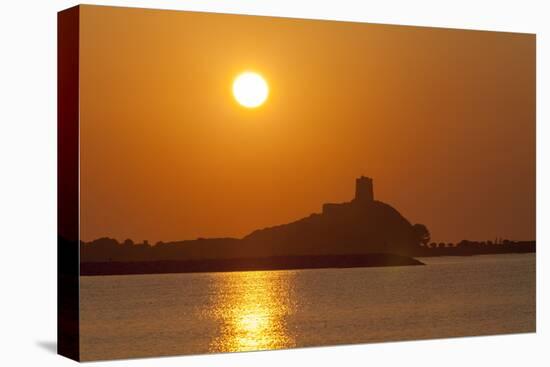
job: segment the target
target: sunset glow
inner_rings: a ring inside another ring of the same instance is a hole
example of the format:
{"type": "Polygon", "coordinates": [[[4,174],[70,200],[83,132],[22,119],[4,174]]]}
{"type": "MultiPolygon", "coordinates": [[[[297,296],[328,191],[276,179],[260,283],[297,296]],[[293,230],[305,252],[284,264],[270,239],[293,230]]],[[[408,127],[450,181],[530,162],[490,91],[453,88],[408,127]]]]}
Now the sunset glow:
{"type": "Polygon", "coordinates": [[[79,100],[81,240],[88,241],[107,236],[119,240],[173,241],[203,237],[242,237],[259,228],[289,222],[321,210],[321,203],[348,201],[353,195],[355,177],[364,174],[376,179],[376,196],[429,227],[433,240],[455,243],[465,238],[483,239],[501,236],[512,239],[534,238],[535,231],[535,38],[528,35],[331,22],[275,21],[269,18],[195,13],[166,13],[90,6],[83,11],[80,33],[79,100]],[[511,180],[510,175],[521,174],[522,180],[511,180]]]}

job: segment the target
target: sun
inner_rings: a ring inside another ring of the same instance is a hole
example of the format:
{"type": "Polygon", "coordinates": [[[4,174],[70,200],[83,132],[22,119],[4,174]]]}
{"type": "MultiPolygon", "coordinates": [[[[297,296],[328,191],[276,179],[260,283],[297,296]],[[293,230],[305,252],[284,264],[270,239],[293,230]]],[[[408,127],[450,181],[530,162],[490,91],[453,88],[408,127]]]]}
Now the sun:
{"type": "Polygon", "coordinates": [[[269,86],[263,77],[259,73],[247,71],[240,74],[236,77],[233,83],[233,88],[232,88],[234,97],[240,105],[249,108],[255,108],[261,106],[266,100],[269,94],[269,86]]]}

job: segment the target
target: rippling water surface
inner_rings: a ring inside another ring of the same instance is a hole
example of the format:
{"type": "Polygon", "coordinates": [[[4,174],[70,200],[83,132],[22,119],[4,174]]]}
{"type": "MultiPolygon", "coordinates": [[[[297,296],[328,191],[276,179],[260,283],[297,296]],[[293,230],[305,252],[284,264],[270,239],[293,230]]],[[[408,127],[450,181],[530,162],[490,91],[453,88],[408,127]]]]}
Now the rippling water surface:
{"type": "Polygon", "coordinates": [[[224,273],[173,274],[81,277],[81,352],[83,360],[89,360],[214,352],[243,351],[326,345],[525,332],[535,331],[535,254],[462,257],[421,258],[428,266],[238,272],[224,273]]]}

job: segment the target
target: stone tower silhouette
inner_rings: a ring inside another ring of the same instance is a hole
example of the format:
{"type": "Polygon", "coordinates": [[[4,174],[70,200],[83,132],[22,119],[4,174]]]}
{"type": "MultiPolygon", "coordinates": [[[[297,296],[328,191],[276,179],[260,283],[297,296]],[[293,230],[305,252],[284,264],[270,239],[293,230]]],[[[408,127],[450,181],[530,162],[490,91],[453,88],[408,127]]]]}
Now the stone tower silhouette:
{"type": "Polygon", "coordinates": [[[356,179],[356,189],[354,201],[360,203],[365,203],[370,202],[374,200],[373,184],[373,180],[368,177],[362,176],[356,179]]]}

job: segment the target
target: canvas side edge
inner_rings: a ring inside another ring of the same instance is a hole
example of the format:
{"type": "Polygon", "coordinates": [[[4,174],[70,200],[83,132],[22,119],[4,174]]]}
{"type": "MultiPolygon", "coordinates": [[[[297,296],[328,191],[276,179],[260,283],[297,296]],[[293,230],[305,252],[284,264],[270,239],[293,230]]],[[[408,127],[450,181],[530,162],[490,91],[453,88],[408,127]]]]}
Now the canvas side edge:
{"type": "Polygon", "coordinates": [[[58,87],[57,94],[58,100],[57,153],[58,171],[57,180],[58,207],[57,272],[57,350],[58,354],[74,360],[80,361],[80,353],[79,288],[79,42],[80,8],[78,6],[58,12],[57,25],[58,55],[57,68],[58,87]]]}

